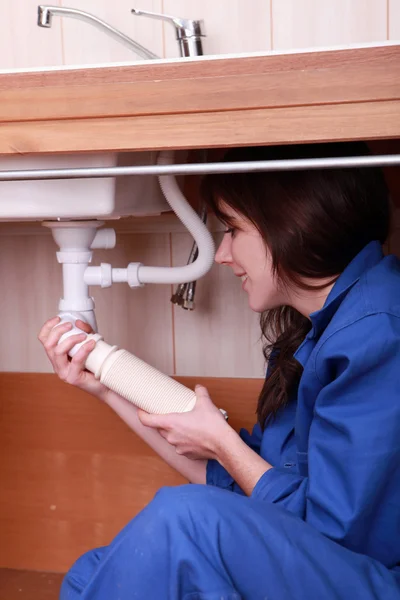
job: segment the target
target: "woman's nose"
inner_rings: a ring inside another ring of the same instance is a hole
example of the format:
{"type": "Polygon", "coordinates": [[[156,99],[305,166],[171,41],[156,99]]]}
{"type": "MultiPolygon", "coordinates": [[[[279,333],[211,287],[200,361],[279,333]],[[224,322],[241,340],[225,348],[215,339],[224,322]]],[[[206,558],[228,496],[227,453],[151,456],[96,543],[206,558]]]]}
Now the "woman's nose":
{"type": "Polygon", "coordinates": [[[215,256],[215,262],[222,265],[226,264],[228,265],[232,263],[231,248],[231,238],[230,234],[225,234],[219,246],[215,256]]]}

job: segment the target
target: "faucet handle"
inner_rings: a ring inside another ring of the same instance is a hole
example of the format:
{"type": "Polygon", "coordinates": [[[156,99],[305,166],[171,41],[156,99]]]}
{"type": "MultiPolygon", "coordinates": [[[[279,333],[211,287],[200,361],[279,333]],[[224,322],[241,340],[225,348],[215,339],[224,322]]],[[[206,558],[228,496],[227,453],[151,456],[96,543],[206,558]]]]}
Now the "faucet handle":
{"type": "Polygon", "coordinates": [[[205,37],[204,28],[204,20],[194,20],[182,18],[146,11],[135,9],[131,9],[131,13],[137,16],[144,16],[165,21],[170,23],[175,27],[177,40],[181,40],[193,37],[205,37]]]}

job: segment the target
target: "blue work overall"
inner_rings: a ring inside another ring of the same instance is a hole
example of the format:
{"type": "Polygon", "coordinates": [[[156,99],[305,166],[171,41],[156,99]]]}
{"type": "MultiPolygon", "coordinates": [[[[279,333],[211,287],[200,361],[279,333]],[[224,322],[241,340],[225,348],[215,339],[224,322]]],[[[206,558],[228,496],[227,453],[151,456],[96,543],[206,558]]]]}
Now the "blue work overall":
{"type": "Polygon", "coordinates": [[[79,559],[67,574],[62,587],[61,600],[223,600],[400,600],[400,262],[393,256],[383,257],[379,242],[372,242],[359,253],[335,283],[322,309],[310,316],[312,328],[295,354],[304,370],[297,390],[290,402],[263,431],[256,424],[251,435],[242,430],[243,440],[273,466],[259,479],[250,498],[246,497],[227,472],[215,461],[208,461],[206,485],[190,485],[161,489],[150,504],[124,528],[109,546],[89,552],[79,559]]]}

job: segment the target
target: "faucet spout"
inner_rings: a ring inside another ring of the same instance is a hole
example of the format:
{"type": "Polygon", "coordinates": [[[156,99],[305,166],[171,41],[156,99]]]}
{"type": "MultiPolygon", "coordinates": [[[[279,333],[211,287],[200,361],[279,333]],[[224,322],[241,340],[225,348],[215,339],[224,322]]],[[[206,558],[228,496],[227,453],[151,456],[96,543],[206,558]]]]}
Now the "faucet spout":
{"type": "Polygon", "coordinates": [[[76,9],[63,7],[44,5],[38,5],[38,18],[37,22],[38,26],[48,28],[52,27],[52,20],[53,16],[68,17],[75,18],[86,22],[96,27],[109,35],[136,53],[143,58],[150,59],[158,59],[159,57],[136,42],[123,33],[97,17],[89,13],[76,9]]]}

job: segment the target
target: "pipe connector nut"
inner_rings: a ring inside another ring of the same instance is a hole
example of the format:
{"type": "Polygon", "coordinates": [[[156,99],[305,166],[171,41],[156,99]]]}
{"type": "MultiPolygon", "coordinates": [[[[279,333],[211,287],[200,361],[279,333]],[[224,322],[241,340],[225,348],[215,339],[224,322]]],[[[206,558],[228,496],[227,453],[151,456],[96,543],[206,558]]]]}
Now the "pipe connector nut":
{"type": "Polygon", "coordinates": [[[64,250],[56,252],[57,260],[59,264],[87,264],[91,262],[92,258],[92,251],[76,250],[64,250]]]}
{"type": "Polygon", "coordinates": [[[144,265],[141,263],[129,263],[128,267],[127,268],[127,282],[130,287],[142,287],[145,285],[140,281],[139,277],[139,274],[140,268],[144,265]]]}
{"type": "Polygon", "coordinates": [[[112,268],[111,264],[105,263],[101,263],[100,266],[94,267],[88,267],[85,271],[84,277],[84,281],[88,286],[95,285],[99,285],[103,288],[111,287],[112,283],[112,268]]]}

